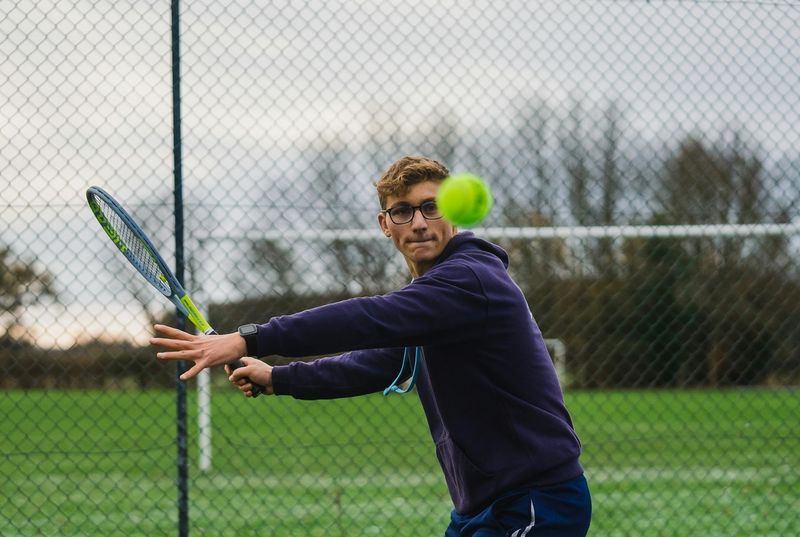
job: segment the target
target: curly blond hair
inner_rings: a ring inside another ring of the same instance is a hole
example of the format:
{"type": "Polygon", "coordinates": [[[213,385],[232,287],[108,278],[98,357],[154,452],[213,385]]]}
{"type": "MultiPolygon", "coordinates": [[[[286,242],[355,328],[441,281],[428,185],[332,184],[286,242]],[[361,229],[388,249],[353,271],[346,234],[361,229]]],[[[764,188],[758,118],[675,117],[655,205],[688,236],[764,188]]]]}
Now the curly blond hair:
{"type": "Polygon", "coordinates": [[[395,162],[386,170],[375,184],[378,194],[381,208],[385,210],[387,199],[391,196],[401,196],[408,192],[413,185],[425,181],[441,182],[449,175],[449,171],[442,163],[426,157],[418,156],[404,156],[395,162]]]}

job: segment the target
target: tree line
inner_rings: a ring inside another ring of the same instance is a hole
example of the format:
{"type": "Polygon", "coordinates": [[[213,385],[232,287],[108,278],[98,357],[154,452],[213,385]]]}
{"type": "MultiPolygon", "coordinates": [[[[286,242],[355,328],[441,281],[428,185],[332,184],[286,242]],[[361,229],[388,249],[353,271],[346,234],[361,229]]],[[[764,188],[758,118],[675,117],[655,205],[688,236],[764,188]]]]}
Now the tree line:
{"type": "MultiPolygon", "coordinates": [[[[509,252],[511,269],[546,337],[560,339],[566,346],[569,383],[580,388],[787,385],[800,381],[800,276],[796,237],[776,235],[759,237],[713,236],[684,238],[504,239],[498,242],[509,252]]],[[[365,147],[354,148],[341,138],[323,139],[301,152],[314,209],[309,224],[331,229],[374,226],[374,210],[346,218],[364,204],[366,185],[353,180],[353,161],[374,174],[401,153],[426,154],[486,176],[496,196],[492,225],[510,227],[702,224],[790,223],[796,214],[800,193],[800,164],[787,159],[769,161],[739,132],[712,140],[701,134],[689,134],[674,143],[646,144],[625,133],[622,112],[613,104],[593,116],[577,106],[561,122],[541,106],[521,107],[513,125],[472,138],[445,115],[428,129],[380,142],[380,133],[365,147]]],[[[242,257],[235,279],[266,282],[250,296],[211,305],[210,320],[220,330],[352,296],[387,292],[407,282],[404,265],[386,242],[338,240],[305,244],[263,238],[230,255],[242,257]]],[[[0,354],[5,386],[78,385],[69,379],[91,370],[90,378],[136,386],[171,385],[172,373],[154,361],[151,352],[119,344],[93,344],[62,351],[42,350],[18,338],[19,313],[36,298],[52,293],[52,276],[16,259],[8,248],[0,249],[0,298],[4,307],[0,354]],[[26,358],[35,368],[19,366],[26,358]]],[[[269,222],[271,207],[264,205],[264,219],[269,222]]]]}

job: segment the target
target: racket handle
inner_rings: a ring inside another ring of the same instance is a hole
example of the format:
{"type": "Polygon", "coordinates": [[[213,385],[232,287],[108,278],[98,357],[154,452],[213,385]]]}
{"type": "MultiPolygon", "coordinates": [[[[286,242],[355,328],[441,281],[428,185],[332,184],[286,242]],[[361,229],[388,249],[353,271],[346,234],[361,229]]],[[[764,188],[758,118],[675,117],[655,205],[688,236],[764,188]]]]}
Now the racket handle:
{"type": "MultiPolygon", "coordinates": [[[[254,398],[265,392],[265,387],[259,384],[254,383],[250,381],[253,386],[252,393],[252,397],[254,398]]],[[[228,364],[232,371],[237,369],[243,367],[244,365],[241,360],[237,360],[228,364]]]]}

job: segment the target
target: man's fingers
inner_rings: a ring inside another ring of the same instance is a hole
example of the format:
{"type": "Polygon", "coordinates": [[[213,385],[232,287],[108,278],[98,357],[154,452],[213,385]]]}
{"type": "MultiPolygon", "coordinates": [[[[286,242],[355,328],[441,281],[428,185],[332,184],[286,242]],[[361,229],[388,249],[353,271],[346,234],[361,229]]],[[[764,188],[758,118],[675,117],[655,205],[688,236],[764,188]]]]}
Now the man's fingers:
{"type": "Polygon", "coordinates": [[[202,371],[205,367],[199,364],[195,364],[195,365],[181,375],[180,374],[180,379],[184,381],[189,380],[194,377],[202,371]]]}
{"type": "Polygon", "coordinates": [[[163,337],[152,337],[149,344],[167,349],[156,353],[157,358],[161,360],[176,360],[194,362],[190,368],[179,377],[185,381],[193,378],[204,369],[221,364],[224,360],[223,356],[229,352],[224,345],[226,339],[214,337],[199,336],[162,324],[154,324],[154,330],[163,337]],[[220,348],[219,342],[224,343],[220,348]]]}
{"type": "Polygon", "coordinates": [[[150,345],[163,347],[170,349],[186,349],[189,344],[188,340],[177,339],[167,338],[151,338],[149,341],[150,345]]]}
{"type": "Polygon", "coordinates": [[[156,332],[166,335],[170,338],[184,340],[190,340],[195,338],[194,335],[184,331],[165,325],[159,324],[155,324],[154,328],[156,332]]]}
{"type": "Polygon", "coordinates": [[[156,357],[161,360],[193,360],[193,352],[186,350],[176,350],[178,351],[161,352],[157,353],[156,357]]]}
{"type": "Polygon", "coordinates": [[[232,371],[229,376],[229,380],[234,383],[238,383],[243,380],[248,378],[252,370],[247,364],[232,371]]]}
{"type": "Polygon", "coordinates": [[[241,361],[243,365],[237,369],[229,371],[229,381],[238,389],[249,397],[254,397],[261,393],[270,395],[274,393],[271,387],[271,375],[272,367],[260,360],[250,357],[242,357],[241,361]]]}
{"type": "Polygon", "coordinates": [[[228,378],[234,386],[242,392],[245,396],[251,397],[254,387],[252,383],[249,379],[245,378],[234,379],[230,377],[228,378]]]}

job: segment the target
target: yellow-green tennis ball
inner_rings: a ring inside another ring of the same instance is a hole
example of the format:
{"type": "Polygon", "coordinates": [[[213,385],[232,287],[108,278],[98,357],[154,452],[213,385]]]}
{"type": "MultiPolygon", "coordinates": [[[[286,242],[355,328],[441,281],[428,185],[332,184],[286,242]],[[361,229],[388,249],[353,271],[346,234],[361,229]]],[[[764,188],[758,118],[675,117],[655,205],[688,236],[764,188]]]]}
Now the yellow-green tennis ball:
{"type": "Polygon", "coordinates": [[[445,179],[439,187],[436,200],[440,212],[445,219],[457,226],[469,227],[480,223],[488,214],[492,205],[492,196],[489,188],[483,179],[476,175],[468,173],[453,174],[445,179]]]}

